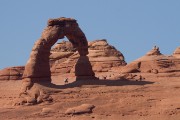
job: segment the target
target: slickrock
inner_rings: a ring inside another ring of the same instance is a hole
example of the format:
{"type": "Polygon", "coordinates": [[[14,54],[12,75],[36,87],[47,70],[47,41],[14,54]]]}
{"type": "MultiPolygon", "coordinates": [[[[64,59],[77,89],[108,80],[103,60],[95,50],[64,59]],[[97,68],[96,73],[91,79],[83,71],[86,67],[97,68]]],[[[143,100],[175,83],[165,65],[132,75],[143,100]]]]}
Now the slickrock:
{"type": "Polygon", "coordinates": [[[91,104],[82,104],[82,105],[75,107],[67,109],[68,110],[64,113],[67,114],[81,114],[88,113],[92,113],[92,109],[96,107],[95,106],[91,104]]]}
{"type": "Polygon", "coordinates": [[[122,68],[121,72],[128,73],[134,73],[138,72],[145,73],[152,73],[156,74],[161,73],[165,73],[180,72],[180,59],[178,58],[179,52],[179,48],[175,49],[177,50],[173,53],[174,54],[169,56],[161,54],[158,47],[155,47],[144,56],[130,63],[126,66],[122,68]]]}
{"type": "Polygon", "coordinates": [[[75,19],[62,17],[60,18],[54,19],[50,19],[48,20],[48,24],[47,26],[42,33],[41,38],[36,41],[31,52],[30,57],[25,66],[25,69],[23,74],[23,78],[28,78],[35,82],[38,80],[43,81],[51,81],[51,73],[50,68],[49,59],[51,48],[58,40],[63,38],[66,36],[72,44],[74,48],[76,48],[80,56],[86,56],[88,53],[88,43],[86,39],[85,34],[83,33],[75,19]]]}
{"type": "Polygon", "coordinates": [[[180,58],[180,47],[179,47],[174,51],[173,56],[177,58],[180,58]]]}
{"type": "Polygon", "coordinates": [[[159,47],[155,46],[151,49],[153,50],[151,50],[147,53],[146,54],[147,56],[158,55],[162,55],[159,49],[159,47]]]}
{"type": "MultiPolygon", "coordinates": [[[[113,67],[125,66],[126,64],[123,54],[114,47],[108,44],[107,40],[103,39],[101,40],[97,40],[89,42],[88,43],[88,52],[89,50],[88,58],[87,58],[83,60],[82,56],[78,64],[80,64],[80,61],[83,61],[87,63],[84,63],[86,67],[86,73],[88,73],[87,71],[91,71],[91,75],[93,75],[92,71],[87,69],[89,64],[89,67],[92,66],[93,72],[106,72],[110,71],[113,67]]],[[[68,73],[73,73],[75,76],[75,66],[80,56],[78,53],[76,48],[74,48],[72,43],[68,41],[62,41],[53,46],[53,47],[50,52],[50,58],[49,56],[50,63],[51,75],[55,75],[54,76],[63,74],[68,73]]],[[[4,79],[9,80],[9,77],[7,77],[8,76],[12,76],[7,71],[6,73],[6,77],[4,77],[0,76],[0,79],[4,79]]],[[[18,77],[18,79],[21,79],[24,68],[25,67],[21,66],[21,76],[18,77]]],[[[80,71],[84,71],[81,66],[81,69],[76,70],[76,74],[80,73],[80,71]]],[[[16,69],[16,67],[12,67],[11,69],[16,69]]],[[[5,70],[1,70],[2,73],[5,70]]]]}
{"type": "Polygon", "coordinates": [[[22,79],[22,77],[24,70],[24,66],[17,66],[15,67],[11,67],[5,68],[1,70],[0,71],[0,80],[18,80],[22,79]]]}
{"type": "MultiPolygon", "coordinates": [[[[106,40],[102,39],[103,40],[96,40],[88,43],[88,49],[89,53],[88,55],[90,63],[92,66],[94,72],[105,72],[109,71],[113,67],[123,66],[126,65],[123,54],[117,50],[112,46],[108,44],[106,40]]],[[[78,60],[79,56],[75,49],[73,47],[69,42],[65,41],[59,43],[53,48],[52,48],[50,57],[51,69],[52,75],[56,75],[64,73],[71,73],[75,72],[75,65],[78,60]]]]}

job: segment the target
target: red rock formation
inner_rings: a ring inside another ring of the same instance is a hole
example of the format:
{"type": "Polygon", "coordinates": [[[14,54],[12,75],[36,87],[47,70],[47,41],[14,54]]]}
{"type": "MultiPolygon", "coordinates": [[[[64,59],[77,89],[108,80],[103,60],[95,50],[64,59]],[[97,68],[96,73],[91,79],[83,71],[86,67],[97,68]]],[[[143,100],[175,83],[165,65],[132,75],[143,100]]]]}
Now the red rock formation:
{"type": "Polygon", "coordinates": [[[44,30],[41,37],[35,44],[33,48],[29,59],[25,67],[25,72],[24,70],[23,78],[30,78],[30,79],[35,81],[40,80],[47,81],[51,81],[51,75],[49,61],[50,52],[51,48],[58,40],[59,39],[64,38],[64,36],[66,36],[72,44],[74,48],[76,48],[80,55],[81,56],[86,56],[88,53],[88,44],[86,38],[84,34],[79,27],[75,19],[69,18],[58,18],[56,19],[51,19],[48,21],[48,25],[44,30]]]}
{"type": "Polygon", "coordinates": [[[155,46],[154,46],[152,50],[145,54],[148,56],[157,55],[161,55],[160,50],[159,52],[159,47],[155,46]]]}
{"type": "MultiPolygon", "coordinates": [[[[94,72],[108,72],[113,67],[123,66],[126,65],[123,54],[117,50],[112,46],[108,44],[106,40],[96,40],[88,43],[88,47],[89,55],[88,53],[89,60],[86,61],[89,61],[92,67],[94,72]]],[[[75,71],[75,65],[78,60],[79,56],[76,51],[69,42],[64,41],[60,43],[59,43],[53,48],[52,48],[50,57],[51,69],[52,75],[59,75],[65,73],[74,73],[75,71]]],[[[87,63],[88,65],[88,62],[87,63]]]]}
{"type": "Polygon", "coordinates": [[[88,56],[90,60],[93,67],[93,70],[97,72],[108,72],[111,68],[121,66],[125,66],[126,64],[123,54],[120,52],[114,47],[108,44],[106,40],[95,40],[97,41],[93,41],[89,43],[89,48],[90,54],[88,56]]]}
{"type": "MultiPolygon", "coordinates": [[[[88,57],[89,57],[86,62],[87,66],[88,64],[91,65],[94,73],[102,72],[100,73],[111,71],[112,68],[114,67],[125,66],[126,64],[123,54],[120,52],[114,47],[108,44],[106,40],[104,39],[100,40],[98,40],[92,41],[88,43],[88,50],[89,52],[88,57]]],[[[51,75],[55,76],[67,73],[73,73],[75,76],[75,66],[77,62],[79,57],[80,57],[78,53],[76,48],[74,48],[71,42],[67,41],[63,41],[59,43],[55,44],[51,50],[50,57],[49,56],[50,60],[51,75]]],[[[93,78],[91,76],[94,74],[92,73],[89,77],[89,78],[93,78]]]]}
{"type": "Polygon", "coordinates": [[[174,51],[173,56],[177,58],[180,58],[180,47],[179,47],[174,51]]]}
{"type": "Polygon", "coordinates": [[[22,78],[22,77],[24,70],[24,66],[17,66],[15,67],[10,67],[0,70],[0,80],[21,80],[22,78]]]}
{"type": "Polygon", "coordinates": [[[88,43],[84,34],[79,27],[75,19],[70,18],[66,18],[62,17],[64,18],[51,19],[48,21],[48,25],[44,30],[42,34],[40,39],[35,43],[31,52],[30,57],[25,66],[25,69],[23,75],[23,81],[20,94],[19,94],[22,99],[20,98],[18,102],[15,102],[15,105],[24,104],[24,103],[31,104],[31,105],[45,101],[52,101],[52,97],[50,95],[50,91],[47,89],[42,89],[45,87],[40,85],[43,84],[53,85],[49,82],[51,82],[51,75],[49,59],[51,48],[58,40],[59,39],[64,38],[64,36],[66,36],[72,44],[74,48],[76,48],[80,56],[78,60],[79,61],[75,68],[77,69],[75,70],[82,70],[80,71],[76,71],[76,74],[77,78],[83,76],[84,78],[84,76],[88,77],[89,76],[95,78],[94,73],[90,64],[88,66],[85,66],[88,61],[84,64],[84,60],[88,60],[86,55],[88,54],[88,43]],[[86,70],[88,67],[88,71],[86,70]]]}
{"type": "Polygon", "coordinates": [[[126,73],[134,73],[138,72],[145,73],[155,73],[153,74],[161,73],[165,73],[180,72],[180,59],[178,58],[179,54],[179,48],[174,51],[173,55],[169,56],[162,55],[159,50],[160,49],[154,49],[154,48],[144,56],[128,64],[128,65],[121,69],[121,72],[126,73]]]}

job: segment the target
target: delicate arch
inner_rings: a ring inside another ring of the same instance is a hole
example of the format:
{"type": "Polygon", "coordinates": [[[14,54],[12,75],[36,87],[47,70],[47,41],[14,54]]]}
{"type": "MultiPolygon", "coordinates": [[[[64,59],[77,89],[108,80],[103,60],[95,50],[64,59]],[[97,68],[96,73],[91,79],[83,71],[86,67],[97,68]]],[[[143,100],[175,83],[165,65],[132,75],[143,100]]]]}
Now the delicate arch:
{"type": "Polygon", "coordinates": [[[50,51],[52,46],[60,39],[64,38],[65,35],[73,45],[78,51],[81,57],[82,56],[86,56],[88,53],[88,43],[86,38],[75,19],[70,18],[66,18],[62,17],[63,18],[52,19],[48,20],[48,25],[43,31],[40,39],[36,41],[33,47],[31,52],[30,57],[25,67],[25,72],[24,70],[23,78],[30,78],[30,80],[34,80],[35,81],[40,80],[47,81],[51,81],[51,77],[49,61],[50,51]]]}

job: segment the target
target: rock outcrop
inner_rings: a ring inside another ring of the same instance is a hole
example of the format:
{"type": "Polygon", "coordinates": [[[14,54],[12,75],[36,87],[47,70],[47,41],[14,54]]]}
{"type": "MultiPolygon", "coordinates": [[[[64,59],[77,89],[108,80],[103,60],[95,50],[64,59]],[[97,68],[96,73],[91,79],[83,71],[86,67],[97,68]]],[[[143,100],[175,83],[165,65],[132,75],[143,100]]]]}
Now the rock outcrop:
{"type": "Polygon", "coordinates": [[[173,54],[173,55],[168,56],[161,54],[158,47],[156,47],[154,48],[144,56],[130,63],[126,66],[121,69],[121,72],[126,73],[134,73],[138,72],[145,73],[152,73],[156,74],[161,73],[165,73],[180,72],[180,59],[178,57],[178,50],[180,49],[176,49],[176,50],[173,54]]]}
{"type": "Polygon", "coordinates": [[[97,40],[89,43],[89,48],[90,54],[88,55],[90,60],[93,67],[93,70],[97,72],[106,72],[110,70],[110,68],[120,66],[125,66],[126,64],[123,54],[120,52],[114,47],[108,44],[106,40],[97,40]]]}
{"type": "MultiPolygon", "coordinates": [[[[38,40],[37,41],[33,47],[30,57],[26,65],[25,64],[25,69],[23,75],[24,80],[26,78],[30,79],[32,81],[36,82],[40,80],[41,81],[51,81],[51,76],[49,60],[50,52],[51,48],[58,40],[63,38],[66,36],[72,44],[74,48],[76,48],[80,56],[86,56],[88,53],[88,43],[84,34],[79,27],[78,24],[75,19],[70,18],[66,18],[62,17],[63,18],[52,19],[48,20],[48,25],[44,30],[42,34],[40,39],[38,40]]],[[[93,76],[93,73],[92,75],[89,76],[93,76]]]]}
{"type": "Polygon", "coordinates": [[[0,71],[0,80],[21,80],[22,78],[22,77],[24,70],[24,66],[17,66],[15,67],[11,67],[5,68],[1,70],[0,71]]]}
{"type": "MultiPolygon", "coordinates": [[[[94,72],[108,72],[112,67],[125,66],[126,64],[123,54],[117,50],[112,46],[108,44],[106,40],[102,39],[104,40],[96,40],[88,43],[88,50],[89,52],[88,56],[90,63],[92,66],[94,72]]],[[[50,57],[51,69],[52,75],[56,75],[64,73],[74,73],[75,71],[75,65],[78,60],[79,56],[75,49],[72,46],[70,42],[64,41],[60,43],[59,43],[53,48],[52,48],[50,57]]]]}
{"type": "Polygon", "coordinates": [[[180,47],[179,47],[174,51],[173,56],[177,58],[180,58],[180,47]]]}
{"type": "MultiPolygon", "coordinates": [[[[80,56],[78,53],[76,48],[74,48],[72,43],[68,41],[64,41],[60,42],[53,46],[50,52],[50,58],[49,56],[50,61],[51,75],[55,76],[67,73],[71,73],[75,75],[79,75],[83,73],[88,73],[92,75],[94,74],[93,72],[98,73],[96,72],[101,72],[101,73],[110,71],[113,67],[116,67],[125,66],[126,64],[123,54],[114,47],[108,44],[107,40],[104,39],[100,40],[96,40],[89,42],[88,43],[88,52],[89,50],[88,58],[80,58],[78,63],[78,59],[80,56]],[[80,65],[81,64],[82,66],[82,62],[86,62],[85,64],[86,68],[82,73],[82,69],[78,69],[76,63],[80,65]],[[90,69],[92,65],[93,73],[90,69]],[[75,68],[77,69],[75,74],[75,68]],[[84,60],[82,59],[86,59],[86,61],[84,60]],[[88,68],[89,65],[89,70],[88,68]],[[87,70],[86,72],[84,71],[87,70]]],[[[9,78],[11,78],[10,72],[6,72],[6,77],[0,75],[0,79],[5,80],[9,80],[9,78]]],[[[21,76],[18,77],[18,79],[21,79],[24,68],[25,67],[21,66],[21,76]]],[[[11,69],[16,69],[16,67],[11,67],[11,69]]],[[[1,70],[2,73],[5,70],[1,70]]]]}
{"type": "Polygon", "coordinates": [[[95,106],[91,104],[82,104],[82,105],[72,108],[67,109],[65,113],[65,114],[69,114],[67,115],[72,114],[79,114],[92,113],[92,109],[96,107],[95,106]]]}
{"type": "MultiPolygon", "coordinates": [[[[51,48],[58,40],[63,38],[66,36],[72,44],[74,48],[76,48],[78,52],[79,56],[78,60],[80,60],[86,58],[88,53],[88,43],[84,33],[80,29],[78,24],[75,19],[61,17],[63,18],[52,19],[48,20],[48,26],[46,27],[42,33],[41,38],[37,40],[32,49],[29,60],[28,60],[24,70],[21,91],[19,95],[23,98],[26,99],[16,103],[14,104],[17,105],[27,103],[34,104],[46,101],[51,101],[50,92],[50,90],[47,94],[47,90],[41,88],[45,87],[39,85],[43,84],[48,84],[48,85],[52,84],[51,81],[51,75],[49,59],[51,48]]],[[[88,70],[90,70],[93,72],[89,72],[84,74],[76,74],[77,78],[81,77],[82,76],[90,77],[94,77],[95,79],[95,75],[93,71],[91,66],[88,66],[88,70]]],[[[79,69],[86,70],[86,65],[76,64],[76,69],[79,69]]]]}
{"type": "Polygon", "coordinates": [[[158,55],[162,55],[159,49],[159,47],[155,46],[151,49],[153,50],[151,50],[147,53],[146,54],[147,56],[158,55]]]}

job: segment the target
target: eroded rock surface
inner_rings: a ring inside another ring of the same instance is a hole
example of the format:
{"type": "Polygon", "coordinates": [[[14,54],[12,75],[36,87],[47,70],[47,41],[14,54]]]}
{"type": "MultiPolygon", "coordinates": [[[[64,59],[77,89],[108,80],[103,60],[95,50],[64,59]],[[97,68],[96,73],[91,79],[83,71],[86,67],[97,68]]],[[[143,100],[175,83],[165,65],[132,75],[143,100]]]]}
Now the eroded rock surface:
{"type": "MultiPolygon", "coordinates": [[[[112,67],[125,66],[126,64],[123,54],[116,49],[112,46],[108,44],[106,40],[102,39],[104,40],[96,40],[88,43],[88,49],[89,53],[88,56],[90,63],[92,66],[94,72],[108,72],[112,67]]],[[[51,69],[52,75],[58,75],[64,73],[74,73],[75,71],[75,65],[78,60],[79,56],[75,49],[72,46],[70,42],[64,41],[60,43],[59,43],[53,48],[52,48],[50,57],[51,69]]]]}
{"type": "Polygon", "coordinates": [[[66,110],[65,114],[81,114],[88,113],[92,113],[92,109],[96,107],[95,106],[91,104],[83,104],[81,105],[76,107],[70,108],[66,110]]]}
{"type": "Polygon", "coordinates": [[[88,53],[88,44],[86,38],[84,34],[79,27],[78,24],[75,19],[70,18],[66,18],[62,17],[62,18],[53,19],[49,19],[48,21],[48,25],[44,30],[42,34],[40,39],[36,41],[35,45],[34,45],[29,59],[25,67],[25,72],[24,70],[23,78],[29,78],[33,81],[38,81],[38,79],[41,81],[51,81],[51,76],[49,60],[50,52],[51,48],[58,40],[63,38],[66,36],[72,44],[74,48],[76,48],[80,56],[86,56],[88,53]]]}
{"type": "Polygon", "coordinates": [[[174,51],[173,56],[177,58],[180,58],[180,47],[179,47],[174,51]]]}
{"type": "MultiPolygon", "coordinates": [[[[96,40],[89,42],[88,43],[88,52],[89,50],[88,58],[84,58],[86,61],[82,60],[83,58],[83,56],[79,61],[79,62],[82,61],[87,62],[85,63],[86,69],[87,68],[92,66],[93,72],[89,69],[90,70],[87,69],[85,70],[90,72],[89,74],[91,75],[95,75],[93,74],[99,72],[101,73],[110,71],[113,67],[118,67],[125,66],[126,64],[123,54],[114,47],[109,44],[108,44],[107,40],[103,39],[101,40],[96,40]]],[[[73,75],[80,73],[82,74],[84,70],[82,69],[80,69],[76,70],[76,74],[75,72],[75,66],[80,56],[78,53],[76,48],[74,48],[72,43],[68,41],[62,41],[53,46],[51,50],[49,60],[50,58],[50,63],[51,75],[55,76],[63,74],[70,73],[75,74],[73,75]]],[[[4,77],[0,76],[0,79],[7,80],[9,80],[9,77],[4,77]]],[[[24,68],[22,65],[22,67],[21,76],[17,78],[20,79],[21,79],[24,68]]],[[[6,76],[11,76],[8,71],[7,73],[6,71],[6,76]]],[[[14,69],[16,69],[16,67],[11,67],[14,69]]],[[[89,72],[85,72],[87,77],[87,73],[89,72]]],[[[3,71],[5,70],[0,70],[3,71]]]]}
{"type": "Polygon", "coordinates": [[[154,48],[150,51],[144,56],[128,64],[128,65],[121,69],[121,72],[130,73],[134,73],[138,72],[145,73],[152,73],[156,74],[161,73],[173,73],[180,72],[180,59],[178,58],[179,54],[179,48],[177,48],[173,54],[169,56],[161,54],[158,47],[156,47],[156,49],[154,48]]]}
{"type": "MultiPolygon", "coordinates": [[[[28,60],[26,66],[25,64],[25,69],[22,78],[23,78],[22,83],[22,85],[20,95],[21,98],[25,98],[25,103],[24,100],[23,100],[19,102],[15,103],[15,105],[30,103],[34,104],[42,102],[51,100],[51,98],[49,95],[52,91],[51,89],[48,94],[46,91],[48,89],[41,89],[45,87],[38,86],[41,84],[45,85],[46,84],[49,86],[51,83],[51,75],[49,59],[51,48],[58,40],[63,38],[66,36],[72,44],[74,49],[75,48],[76,48],[80,57],[77,59],[81,59],[81,57],[87,57],[88,51],[88,43],[84,33],[80,29],[78,24],[75,19],[62,17],[60,18],[54,19],[50,19],[48,20],[48,24],[47,26],[42,33],[41,38],[36,41],[32,49],[29,60],[28,60]]],[[[95,78],[91,65],[87,68],[93,72],[89,73],[85,75],[82,76],[90,76],[95,78]]],[[[86,69],[81,66],[76,65],[76,69],[80,69],[79,67],[81,67],[81,69],[86,69]]],[[[77,77],[82,77],[80,76],[82,75],[78,76],[80,74],[76,74],[77,77]]]]}
{"type": "Polygon", "coordinates": [[[1,70],[0,71],[0,80],[21,80],[22,78],[22,77],[24,70],[24,66],[17,66],[15,67],[11,67],[5,68],[1,70]]]}
{"type": "Polygon", "coordinates": [[[147,56],[158,55],[162,55],[159,49],[159,47],[155,46],[151,49],[153,50],[151,50],[147,53],[146,54],[147,56]]]}

